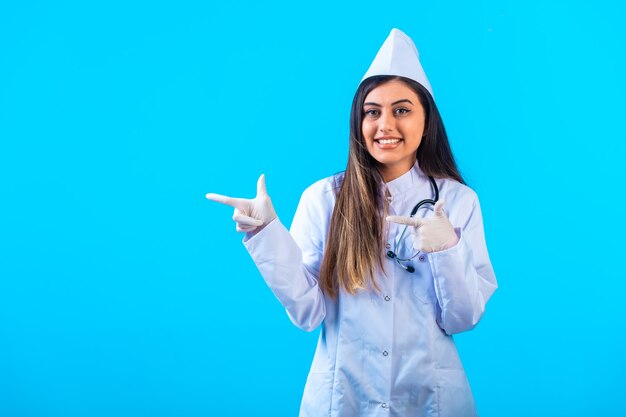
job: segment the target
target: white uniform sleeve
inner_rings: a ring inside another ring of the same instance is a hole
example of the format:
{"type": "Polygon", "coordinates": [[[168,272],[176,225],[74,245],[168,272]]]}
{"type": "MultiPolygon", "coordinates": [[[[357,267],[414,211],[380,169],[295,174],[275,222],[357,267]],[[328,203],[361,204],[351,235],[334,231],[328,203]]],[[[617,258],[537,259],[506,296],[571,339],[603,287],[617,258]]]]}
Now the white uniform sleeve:
{"type": "Polygon", "coordinates": [[[326,314],[324,297],[318,285],[319,270],[323,253],[324,233],[322,232],[324,219],[316,215],[315,205],[319,206],[321,202],[316,200],[308,188],[303,194],[295,214],[290,233],[277,217],[259,232],[250,238],[246,235],[243,242],[266,282],[276,297],[285,308],[290,319],[298,327],[306,331],[312,331],[320,325],[326,314]]]}
{"type": "Polygon", "coordinates": [[[430,253],[429,257],[439,309],[437,320],[438,325],[449,335],[469,330],[475,327],[482,317],[487,302],[497,287],[497,281],[489,257],[485,240],[482,216],[478,198],[474,195],[469,217],[463,228],[454,228],[460,238],[456,245],[446,250],[430,253]]]}

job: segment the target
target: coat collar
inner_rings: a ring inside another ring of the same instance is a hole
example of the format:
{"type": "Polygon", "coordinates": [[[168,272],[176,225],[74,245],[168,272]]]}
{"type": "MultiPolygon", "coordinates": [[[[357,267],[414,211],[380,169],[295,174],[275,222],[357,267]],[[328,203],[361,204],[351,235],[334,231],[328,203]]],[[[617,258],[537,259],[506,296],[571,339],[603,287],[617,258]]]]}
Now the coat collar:
{"type": "Polygon", "coordinates": [[[400,194],[410,189],[415,189],[420,187],[424,184],[428,182],[428,178],[420,168],[417,160],[410,170],[393,180],[383,184],[383,187],[387,189],[392,196],[400,194]]]}

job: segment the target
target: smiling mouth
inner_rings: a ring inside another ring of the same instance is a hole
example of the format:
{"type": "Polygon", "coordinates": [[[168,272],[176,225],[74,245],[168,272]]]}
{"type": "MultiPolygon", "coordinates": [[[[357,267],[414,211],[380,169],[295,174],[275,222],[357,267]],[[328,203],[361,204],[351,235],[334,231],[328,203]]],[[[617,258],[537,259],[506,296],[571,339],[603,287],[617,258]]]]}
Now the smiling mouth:
{"type": "Polygon", "coordinates": [[[375,142],[382,144],[394,144],[398,143],[403,140],[402,139],[396,138],[392,139],[374,139],[375,142]]]}

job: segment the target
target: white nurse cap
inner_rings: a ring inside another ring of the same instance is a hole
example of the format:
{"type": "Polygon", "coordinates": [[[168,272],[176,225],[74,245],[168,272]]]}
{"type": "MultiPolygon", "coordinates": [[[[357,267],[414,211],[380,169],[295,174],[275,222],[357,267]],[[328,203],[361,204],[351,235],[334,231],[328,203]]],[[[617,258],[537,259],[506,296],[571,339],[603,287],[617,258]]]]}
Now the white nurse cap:
{"type": "Polygon", "coordinates": [[[379,50],[374,60],[361,81],[369,77],[377,75],[396,75],[405,77],[416,81],[426,88],[434,98],[431,86],[420,63],[418,50],[412,40],[404,33],[394,27],[389,35],[379,50]]]}

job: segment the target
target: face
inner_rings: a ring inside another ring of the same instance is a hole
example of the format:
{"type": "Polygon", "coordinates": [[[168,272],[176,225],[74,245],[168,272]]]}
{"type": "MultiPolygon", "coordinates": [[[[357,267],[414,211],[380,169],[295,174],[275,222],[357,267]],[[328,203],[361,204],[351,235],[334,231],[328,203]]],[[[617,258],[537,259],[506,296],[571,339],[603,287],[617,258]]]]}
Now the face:
{"type": "Polygon", "coordinates": [[[416,161],[416,152],[420,144],[424,133],[425,117],[425,112],[416,93],[410,87],[400,80],[392,80],[373,89],[364,99],[362,130],[368,152],[379,164],[379,169],[385,182],[390,181],[409,171],[416,161]]]}

